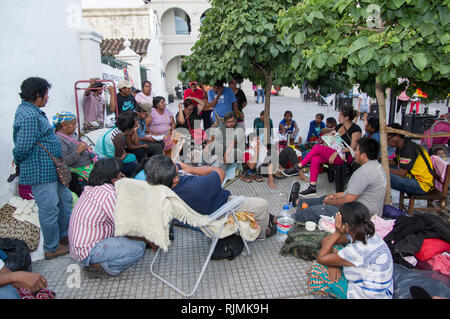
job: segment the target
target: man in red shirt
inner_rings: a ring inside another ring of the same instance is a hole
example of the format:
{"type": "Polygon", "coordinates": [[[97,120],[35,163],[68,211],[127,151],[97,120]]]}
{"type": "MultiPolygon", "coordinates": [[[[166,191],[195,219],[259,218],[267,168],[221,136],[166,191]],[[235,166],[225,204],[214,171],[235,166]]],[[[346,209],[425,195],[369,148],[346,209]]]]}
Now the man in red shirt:
{"type": "MultiPolygon", "coordinates": [[[[202,117],[203,121],[203,125],[205,130],[209,128],[211,125],[211,110],[208,110],[208,102],[204,94],[203,90],[199,88],[197,82],[190,82],[189,84],[189,88],[184,91],[183,100],[183,101],[188,97],[195,97],[201,100],[205,100],[205,108],[200,115],[202,117]]],[[[191,100],[196,107],[198,104],[195,100],[191,100]]]]}

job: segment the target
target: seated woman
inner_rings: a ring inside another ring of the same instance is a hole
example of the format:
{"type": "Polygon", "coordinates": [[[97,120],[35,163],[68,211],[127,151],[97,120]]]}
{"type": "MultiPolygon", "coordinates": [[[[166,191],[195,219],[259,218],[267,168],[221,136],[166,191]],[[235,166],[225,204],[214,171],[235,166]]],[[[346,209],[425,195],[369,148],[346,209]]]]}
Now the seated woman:
{"type": "Polygon", "coordinates": [[[173,148],[174,144],[173,137],[173,131],[175,128],[176,124],[174,120],[172,112],[167,109],[166,106],[165,97],[157,96],[153,98],[152,112],[151,115],[151,120],[149,123],[149,129],[150,135],[157,136],[163,135],[165,144],[164,147],[164,151],[169,151],[173,148]]]}
{"type": "Polygon", "coordinates": [[[204,101],[198,98],[191,96],[187,96],[184,101],[179,103],[179,111],[176,115],[176,124],[175,128],[183,128],[189,131],[192,138],[194,138],[194,131],[201,129],[201,124],[203,119],[202,114],[205,105],[204,101]],[[196,105],[194,104],[194,100],[198,104],[196,105]],[[184,109],[181,107],[184,106],[184,109]]]}
{"type": "Polygon", "coordinates": [[[134,111],[125,111],[120,113],[116,121],[116,126],[98,138],[94,151],[103,158],[110,158],[115,157],[121,159],[123,162],[122,171],[126,176],[130,176],[138,164],[134,154],[127,154],[125,149],[126,141],[125,142],[127,136],[131,136],[136,125],[135,115],[134,111]]]}
{"type": "Polygon", "coordinates": [[[136,113],[134,115],[136,123],[135,127],[132,131],[131,135],[126,138],[126,149],[128,150],[136,156],[138,162],[140,162],[146,157],[150,157],[154,155],[163,153],[164,145],[164,141],[155,141],[151,136],[147,136],[147,129],[150,119],[148,116],[148,111],[144,106],[136,105],[135,109],[136,113]]]}
{"type": "Polygon", "coordinates": [[[311,121],[310,124],[307,139],[308,142],[313,142],[319,139],[322,134],[322,129],[326,128],[325,127],[325,123],[323,122],[324,116],[324,114],[320,113],[319,113],[315,115],[315,120],[311,121]]]}
{"type": "MultiPolygon", "coordinates": [[[[291,111],[286,111],[284,114],[284,118],[280,121],[279,126],[279,131],[280,135],[284,136],[285,135],[290,134],[290,141],[286,141],[290,144],[293,144],[297,138],[299,130],[297,123],[293,118],[293,115],[291,111]]],[[[297,143],[301,145],[302,139],[299,135],[297,143]]]]}
{"type": "Polygon", "coordinates": [[[356,114],[351,105],[340,110],[339,117],[340,124],[336,126],[336,132],[341,136],[342,140],[350,146],[342,150],[346,157],[342,158],[338,156],[338,152],[332,148],[321,144],[315,145],[309,153],[304,157],[300,163],[286,170],[283,170],[283,174],[287,176],[298,174],[301,179],[305,180],[307,177],[302,173],[301,168],[310,163],[310,184],[308,188],[300,193],[301,196],[308,196],[316,194],[316,186],[321,164],[329,163],[331,165],[341,165],[346,162],[350,164],[353,160],[350,148],[354,150],[356,149],[357,141],[361,136],[362,129],[352,121],[356,114]]]}
{"type": "Polygon", "coordinates": [[[308,273],[307,285],[314,294],[321,295],[326,295],[341,299],[391,299],[393,294],[393,261],[391,253],[385,242],[376,234],[374,225],[370,219],[370,215],[367,208],[359,202],[353,202],[342,205],[336,215],[335,232],[325,237],[322,241],[320,250],[308,273]],[[345,248],[341,244],[346,244],[345,248]]]}
{"type": "Polygon", "coordinates": [[[75,173],[78,178],[72,178],[69,188],[79,196],[80,196],[84,186],[87,182],[95,162],[99,160],[98,156],[85,142],[81,141],[75,133],[77,126],[77,118],[73,113],[67,112],[59,112],[53,118],[53,126],[55,130],[55,133],[60,142],[62,150],[62,158],[72,172],[75,173]]]}
{"type": "Polygon", "coordinates": [[[115,226],[114,221],[114,213],[117,197],[114,185],[116,181],[124,177],[122,173],[122,161],[116,157],[102,159],[95,164],[88,180],[88,184],[72,210],[68,234],[71,257],[85,265],[84,271],[88,277],[105,278],[117,275],[132,265],[143,256],[147,244],[142,240],[123,237],[114,237],[115,226]]]}

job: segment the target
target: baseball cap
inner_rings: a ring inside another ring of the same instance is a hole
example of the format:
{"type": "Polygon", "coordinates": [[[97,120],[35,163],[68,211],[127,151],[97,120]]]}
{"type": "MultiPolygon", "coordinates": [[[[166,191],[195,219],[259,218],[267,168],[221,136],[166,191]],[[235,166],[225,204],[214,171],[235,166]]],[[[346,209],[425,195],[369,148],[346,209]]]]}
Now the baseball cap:
{"type": "Polygon", "coordinates": [[[189,82],[189,84],[190,86],[194,84],[197,85],[197,82],[193,81],[194,82],[189,82]]]}
{"type": "Polygon", "coordinates": [[[118,89],[127,88],[132,88],[132,85],[130,81],[126,80],[121,80],[118,84],[118,86],[117,84],[118,89]]]}

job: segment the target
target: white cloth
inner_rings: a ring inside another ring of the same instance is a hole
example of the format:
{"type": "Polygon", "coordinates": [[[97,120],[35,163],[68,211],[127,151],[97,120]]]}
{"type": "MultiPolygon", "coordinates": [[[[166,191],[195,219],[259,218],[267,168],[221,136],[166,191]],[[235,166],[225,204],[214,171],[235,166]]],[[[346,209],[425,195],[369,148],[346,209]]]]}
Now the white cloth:
{"type": "Polygon", "coordinates": [[[227,223],[227,220],[223,217],[213,221],[209,216],[199,214],[192,209],[169,188],[162,185],[149,185],[147,182],[128,178],[123,178],[115,183],[117,198],[117,202],[114,216],[115,224],[115,236],[130,236],[143,237],[155,244],[166,252],[171,242],[169,236],[170,220],[176,219],[183,223],[189,224],[194,227],[201,227],[206,225],[215,235],[223,224],[225,225],[220,237],[223,238],[235,233],[239,229],[241,237],[248,241],[255,240],[259,234],[259,231],[253,231],[249,224],[245,222],[240,222],[238,227],[235,223],[227,223]]]}
{"type": "Polygon", "coordinates": [[[349,244],[338,252],[339,256],[355,265],[351,267],[345,266],[343,270],[345,278],[349,281],[348,286],[347,295],[348,299],[391,299],[393,291],[393,262],[391,253],[385,242],[376,234],[367,240],[367,245],[359,241],[349,244]]]}
{"type": "MultiPolygon", "coordinates": [[[[40,228],[39,218],[38,211],[38,207],[34,200],[27,200],[22,198],[18,196],[13,196],[8,204],[16,208],[13,214],[13,217],[21,221],[27,221],[40,228]]],[[[38,248],[34,251],[30,253],[31,258],[32,262],[44,259],[45,258],[43,246],[44,241],[43,237],[42,230],[40,230],[40,240],[38,248]]]]}

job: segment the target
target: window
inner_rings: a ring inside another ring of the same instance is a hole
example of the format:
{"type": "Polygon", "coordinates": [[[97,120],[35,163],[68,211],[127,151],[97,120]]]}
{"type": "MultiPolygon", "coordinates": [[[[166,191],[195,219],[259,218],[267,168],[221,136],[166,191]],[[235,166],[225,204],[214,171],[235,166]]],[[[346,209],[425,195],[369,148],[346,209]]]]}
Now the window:
{"type": "Polygon", "coordinates": [[[175,22],[175,26],[176,34],[190,34],[191,31],[190,20],[189,16],[187,15],[185,11],[181,10],[182,9],[175,8],[174,11],[175,22]]]}

